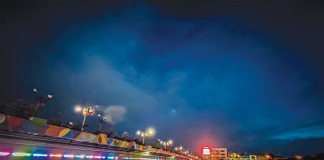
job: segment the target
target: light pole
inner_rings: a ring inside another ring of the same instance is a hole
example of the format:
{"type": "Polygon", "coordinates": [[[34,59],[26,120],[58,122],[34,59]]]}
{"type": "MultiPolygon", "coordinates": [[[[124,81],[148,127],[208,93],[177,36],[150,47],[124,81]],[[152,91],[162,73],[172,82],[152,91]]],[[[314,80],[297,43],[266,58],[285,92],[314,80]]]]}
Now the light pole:
{"type": "MultiPolygon", "coordinates": [[[[82,125],[81,131],[83,131],[83,127],[85,123],[85,120],[88,115],[92,116],[95,112],[95,109],[92,107],[85,107],[87,108],[83,108],[83,114],[84,117],[82,125]]],[[[80,112],[82,109],[81,107],[80,107],[78,107],[74,109],[78,112],[80,112]]]]}
{"type": "Polygon", "coordinates": [[[100,133],[102,130],[102,123],[103,123],[108,119],[105,117],[102,118],[100,114],[98,114],[98,115],[99,124],[100,128],[100,133]]]}
{"type": "Polygon", "coordinates": [[[183,147],[182,149],[182,146],[178,147],[176,147],[175,150],[178,151],[182,151],[183,147]]]}
{"type": "Polygon", "coordinates": [[[154,135],[154,129],[149,129],[148,131],[144,132],[143,132],[139,130],[136,132],[136,135],[144,137],[143,138],[143,145],[145,142],[145,138],[147,138],[154,135]]]}
{"type": "Polygon", "coordinates": [[[173,142],[174,141],[170,140],[167,142],[165,142],[158,139],[158,142],[159,140],[161,145],[162,144],[165,148],[166,151],[167,146],[171,145],[173,142]]]}
{"type": "Polygon", "coordinates": [[[51,96],[49,93],[47,98],[49,99],[43,98],[43,93],[41,96],[37,96],[36,94],[38,90],[36,89],[38,88],[34,88],[33,91],[34,95],[34,99],[38,101],[36,108],[35,118],[36,116],[37,118],[38,108],[39,110],[39,105],[42,103],[46,104],[48,101],[49,100],[52,98],[52,94],[51,96]]]}

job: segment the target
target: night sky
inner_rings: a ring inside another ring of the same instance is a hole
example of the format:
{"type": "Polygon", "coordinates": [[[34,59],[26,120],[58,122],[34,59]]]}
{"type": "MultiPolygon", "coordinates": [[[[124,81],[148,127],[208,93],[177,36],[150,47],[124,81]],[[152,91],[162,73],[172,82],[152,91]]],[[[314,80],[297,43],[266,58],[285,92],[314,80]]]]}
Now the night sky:
{"type": "MultiPolygon", "coordinates": [[[[51,1],[1,1],[0,3],[0,68],[0,93],[34,103],[32,88],[37,87],[40,94],[53,94],[53,99],[38,113],[41,118],[55,117],[59,112],[66,121],[76,122],[83,119],[82,115],[75,113],[74,107],[78,105],[98,105],[96,112],[106,116],[120,137],[124,130],[135,136],[136,131],[153,127],[157,130],[154,138],[163,140],[174,139],[175,147],[180,145],[192,152],[201,153],[200,148],[204,146],[228,148],[229,152],[260,154],[271,152],[284,155],[305,154],[312,154],[323,151],[324,145],[324,44],[324,2],[305,0],[279,1],[205,1],[176,0],[146,1],[82,1],[55,0],[51,1]]],[[[87,122],[92,124],[88,131],[98,130],[98,121],[96,117],[87,117],[87,122]]]]}

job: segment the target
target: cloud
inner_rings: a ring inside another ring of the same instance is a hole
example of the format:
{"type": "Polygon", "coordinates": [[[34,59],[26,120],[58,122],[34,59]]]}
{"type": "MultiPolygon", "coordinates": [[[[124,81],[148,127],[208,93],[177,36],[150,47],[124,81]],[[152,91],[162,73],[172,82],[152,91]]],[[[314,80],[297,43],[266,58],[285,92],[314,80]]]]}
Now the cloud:
{"type": "Polygon", "coordinates": [[[272,139],[285,140],[291,141],[301,139],[319,138],[324,138],[324,125],[320,125],[314,126],[315,125],[310,125],[310,126],[299,128],[294,129],[274,136],[273,135],[272,139]]]}
{"type": "Polygon", "coordinates": [[[105,117],[107,118],[107,122],[112,123],[110,124],[115,124],[115,123],[123,121],[127,112],[125,107],[123,106],[110,106],[106,108],[104,112],[105,117]]]}

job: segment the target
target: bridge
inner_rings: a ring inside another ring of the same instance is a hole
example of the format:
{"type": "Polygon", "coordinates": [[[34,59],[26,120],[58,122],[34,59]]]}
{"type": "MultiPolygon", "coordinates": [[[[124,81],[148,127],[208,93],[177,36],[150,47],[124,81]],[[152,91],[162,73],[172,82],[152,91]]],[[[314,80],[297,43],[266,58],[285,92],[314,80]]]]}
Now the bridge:
{"type": "Polygon", "coordinates": [[[61,127],[47,124],[46,120],[38,118],[32,118],[28,120],[23,119],[7,115],[0,114],[0,159],[15,159],[19,158],[30,159],[99,159],[122,160],[143,159],[150,160],[162,160],[173,159],[194,160],[198,160],[198,157],[193,155],[188,155],[175,153],[161,149],[158,149],[148,146],[137,144],[133,141],[124,141],[107,137],[105,134],[101,134],[97,135],[85,132],[73,130],[68,128],[61,127]]]}

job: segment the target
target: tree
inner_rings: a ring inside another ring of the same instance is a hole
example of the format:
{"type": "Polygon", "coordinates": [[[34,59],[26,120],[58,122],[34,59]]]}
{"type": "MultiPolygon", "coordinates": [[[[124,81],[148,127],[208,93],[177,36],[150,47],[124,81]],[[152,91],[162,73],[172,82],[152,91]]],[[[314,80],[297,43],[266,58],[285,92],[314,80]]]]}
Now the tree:
{"type": "Polygon", "coordinates": [[[296,158],[290,157],[285,160],[298,160],[296,158]]]}
{"type": "Polygon", "coordinates": [[[135,138],[134,140],[136,144],[144,145],[143,141],[138,138],[135,138]]]}
{"type": "Polygon", "coordinates": [[[275,157],[276,156],[272,153],[267,154],[269,155],[271,159],[274,159],[275,157]]]}
{"type": "MultiPolygon", "coordinates": [[[[77,123],[71,126],[71,129],[79,131],[81,131],[82,127],[82,123],[81,123],[78,121],[77,123]]],[[[84,128],[88,127],[91,125],[87,123],[85,123],[83,127],[84,128]]]]}
{"type": "Polygon", "coordinates": [[[311,156],[307,155],[303,157],[303,160],[315,160],[315,158],[311,156]]]}
{"type": "Polygon", "coordinates": [[[315,155],[315,159],[318,160],[323,160],[324,158],[324,151],[323,153],[319,153],[315,155]]]}
{"type": "Polygon", "coordinates": [[[111,138],[115,138],[117,135],[117,133],[113,130],[108,130],[110,131],[106,132],[107,137],[111,138]]]}
{"type": "Polygon", "coordinates": [[[122,138],[126,141],[133,141],[133,137],[132,139],[131,135],[129,135],[129,133],[125,131],[124,132],[122,135],[122,138]]]}
{"type": "Polygon", "coordinates": [[[29,119],[29,117],[33,117],[35,114],[36,109],[36,105],[30,104],[21,99],[19,100],[8,97],[0,96],[0,113],[2,113],[8,115],[15,116],[20,118],[29,119]]]}

